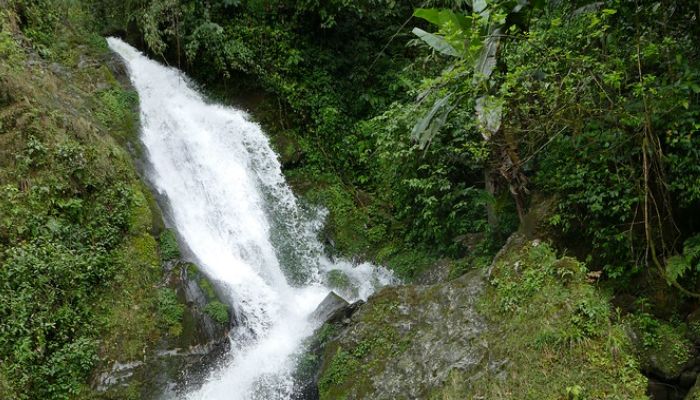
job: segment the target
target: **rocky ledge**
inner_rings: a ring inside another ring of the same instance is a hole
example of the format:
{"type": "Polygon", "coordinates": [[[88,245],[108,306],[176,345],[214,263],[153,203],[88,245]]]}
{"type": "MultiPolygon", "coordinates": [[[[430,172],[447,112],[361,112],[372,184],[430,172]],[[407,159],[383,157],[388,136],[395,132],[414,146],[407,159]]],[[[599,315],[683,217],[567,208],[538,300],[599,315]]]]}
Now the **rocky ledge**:
{"type": "Polygon", "coordinates": [[[132,397],[142,399],[171,398],[190,387],[200,384],[206,376],[207,371],[220,360],[230,347],[228,332],[235,318],[221,302],[212,282],[191,263],[176,260],[166,263],[165,272],[164,287],[173,291],[177,297],[177,303],[182,306],[176,329],[170,329],[168,334],[161,338],[155,348],[148,350],[142,359],[124,362],[115,362],[106,368],[97,376],[93,385],[106,398],[117,398],[132,397]]]}

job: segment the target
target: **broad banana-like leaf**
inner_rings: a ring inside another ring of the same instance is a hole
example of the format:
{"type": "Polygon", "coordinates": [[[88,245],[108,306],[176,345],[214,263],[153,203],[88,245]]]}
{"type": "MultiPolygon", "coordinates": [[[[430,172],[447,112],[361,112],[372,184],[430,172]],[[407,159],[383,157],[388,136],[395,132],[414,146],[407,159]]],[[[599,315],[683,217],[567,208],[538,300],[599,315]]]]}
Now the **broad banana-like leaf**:
{"type": "Polygon", "coordinates": [[[414,11],[414,16],[421,18],[437,26],[441,29],[445,29],[449,23],[453,24],[454,29],[461,29],[465,31],[471,28],[471,24],[472,22],[470,18],[462,14],[455,13],[449,9],[419,8],[414,11]]]}
{"type": "Polygon", "coordinates": [[[429,146],[432,140],[439,132],[441,128],[445,125],[447,118],[451,112],[457,106],[458,100],[453,103],[455,104],[444,106],[433,119],[428,128],[420,135],[419,141],[419,148],[422,150],[429,146]]]}
{"type": "Polygon", "coordinates": [[[478,98],[477,97],[475,109],[477,117],[481,130],[482,136],[485,141],[489,141],[494,134],[500,129],[502,118],[502,112],[503,106],[501,101],[489,96],[482,96],[478,98]]]}
{"type": "Polygon", "coordinates": [[[678,278],[682,277],[687,271],[691,269],[691,266],[686,257],[682,255],[676,255],[669,257],[666,261],[666,277],[670,284],[678,280],[678,278]]]}
{"type": "Polygon", "coordinates": [[[484,18],[488,18],[490,14],[486,0],[474,0],[473,3],[473,11],[479,14],[484,18]]]}
{"type": "Polygon", "coordinates": [[[417,122],[412,131],[411,136],[413,141],[421,142],[422,143],[425,139],[422,140],[425,132],[428,128],[433,120],[435,116],[448,102],[452,94],[449,94],[445,96],[436,100],[431,109],[426,115],[417,122]]]}
{"type": "Polygon", "coordinates": [[[492,73],[496,65],[497,61],[496,55],[500,41],[500,28],[495,28],[485,40],[478,58],[475,64],[475,69],[474,84],[478,83],[481,79],[488,79],[492,73]]]}
{"type": "Polygon", "coordinates": [[[443,54],[450,56],[459,57],[459,54],[455,48],[447,42],[447,40],[442,37],[425,31],[419,28],[415,28],[411,31],[432,48],[437,51],[443,54]]]}

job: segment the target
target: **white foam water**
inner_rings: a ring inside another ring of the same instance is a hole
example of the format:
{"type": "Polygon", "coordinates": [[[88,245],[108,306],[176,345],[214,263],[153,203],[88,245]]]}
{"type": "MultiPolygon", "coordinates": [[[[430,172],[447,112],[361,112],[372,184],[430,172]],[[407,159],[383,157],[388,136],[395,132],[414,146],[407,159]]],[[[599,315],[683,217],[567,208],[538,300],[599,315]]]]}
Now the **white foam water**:
{"type": "Polygon", "coordinates": [[[171,214],[170,219],[203,271],[223,287],[239,320],[230,333],[231,350],[223,364],[214,368],[203,385],[183,395],[188,399],[292,399],[297,386],[294,381],[295,357],[303,341],[320,323],[308,318],[330,290],[323,282],[326,271],[338,269],[346,274],[355,289],[340,293],[350,301],[367,297],[380,286],[390,284],[394,278],[384,269],[367,264],[355,265],[346,261],[331,261],[323,256],[322,246],[316,237],[320,223],[301,207],[285,182],[277,157],[263,131],[241,110],[208,102],[194,87],[183,73],[151,60],[120,39],[108,38],[109,47],[123,58],[140,100],[141,138],[149,165],[148,178],[155,189],[167,200],[171,214]]]}

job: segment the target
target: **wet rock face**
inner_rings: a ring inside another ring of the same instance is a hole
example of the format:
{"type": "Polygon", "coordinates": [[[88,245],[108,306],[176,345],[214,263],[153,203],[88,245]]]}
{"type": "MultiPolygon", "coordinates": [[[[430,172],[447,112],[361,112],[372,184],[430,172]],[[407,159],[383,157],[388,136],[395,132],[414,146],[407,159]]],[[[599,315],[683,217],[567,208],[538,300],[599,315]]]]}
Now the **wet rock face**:
{"type": "Polygon", "coordinates": [[[311,315],[311,319],[312,318],[318,321],[326,321],[333,315],[340,310],[345,308],[350,305],[347,301],[334,292],[332,290],[326,297],[319,305],[316,309],[311,315]]]}
{"type": "Polygon", "coordinates": [[[349,318],[335,322],[336,332],[324,347],[318,387],[321,399],[345,398],[350,399],[363,399],[429,398],[432,392],[443,385],[455,370],[475,374],[488,366],[486,360],[487,349],[482,338],[487,327],[484,319],[477,312],[476,305],[483,287],[483,278],[480,272],[475,271],[453,281],[431,286],[410,286],[386,288],[371,298],[349,318]]]}
{"type": "MultiPolygon", "coordinates": [[[[695,338],[697,334],[694,329],[688,329],[684,324],[674,325],[663,322],[656,322],[656,326],[645,328],[638,323],[630,326],[627,331],[634,347],[640,368],[649,379],[647,393],[652,400],[684,400],[693,389],[700,372],[700,357],[697,353],[697,342],[695,338]]],[[[697,393],[700,388],[694,388],[697,393]]]]}
{"type": "Polygon", "coordinates": [[[699,376],[694,383],[694,384],[689,391],[686,396],[684,400],[700,400],[700,376],[699,376]]]}
{"type": "Polygon", "coordinates": [[[213,319],[206,311],[209,304],[219,301],[213,285],[193,264],[174,261],[166,264],[166,285],[177,293],[179,303],[184,306],[181,324],[183,330],[177,335],[169,334],[161,338],[157,346],[151,351],[144,355],[144,359],[121,363],[115,362],[108,370],[97,377],[94,385],[98,392],[106,393],[108,398],[123,398],[137,391],[136,399],[160,399],[173,398],[190,387],[201,384],[206,377],[207,371],[220,360],[230,347],[228,332],[233,319],[229,312],[228,322],[223,324],[213,319]]]}
{"type": "Polygon", "coordinates": [[[178,262],[169,274],[169,286],[176,290],[179,301],[186,306],[182,321],[183,327],[182,333],[177,338],[169,338],[168,348],[185,348],[220,341],[226,338],[228,333],[230,322],[233,318],[229,310],[228,322],[220,323],[214,320],[211,315],[206,312],[208,305],[214,302],[219,302],[219,297],[213,285],[193,264],[178,262]]]}

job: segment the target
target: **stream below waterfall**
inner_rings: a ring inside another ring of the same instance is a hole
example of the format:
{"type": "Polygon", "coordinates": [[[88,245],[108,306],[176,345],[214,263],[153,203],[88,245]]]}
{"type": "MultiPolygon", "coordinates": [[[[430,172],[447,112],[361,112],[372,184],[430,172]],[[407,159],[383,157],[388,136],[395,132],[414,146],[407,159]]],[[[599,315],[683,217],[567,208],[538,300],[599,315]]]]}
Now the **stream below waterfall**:
{"type": "Polygon", "coordinates": [[[294,380],[294,372],[303,342],[322,322],[313,320],[310,315],[330,291],[325,283],[328,271],[339,270],[348,276],[353,289],[340,294],[350,302],[366,298],[378,287],[392,283],[393,278],[387,270],[367,264],[354,265],[348,261],[328,260],[317,237],[325,214],[323,210],[301,206],[284,180],[279,161],[263,131],[244,111],[208,102],[182,72],[151,60],[120,39],[108,38],[109,47],[123,58],[140,101],[141,136],[147,165],[146,175],[155,191],[167,202],[168,222],[177,231],[180,241],[189,249],[192,259],[218,286],[230,303],[237,321],[230,333],[231,349],[221,365],[213,366],[206,381],[178,396],[187,399],[293,399],[298,385],[294,380]]]}

